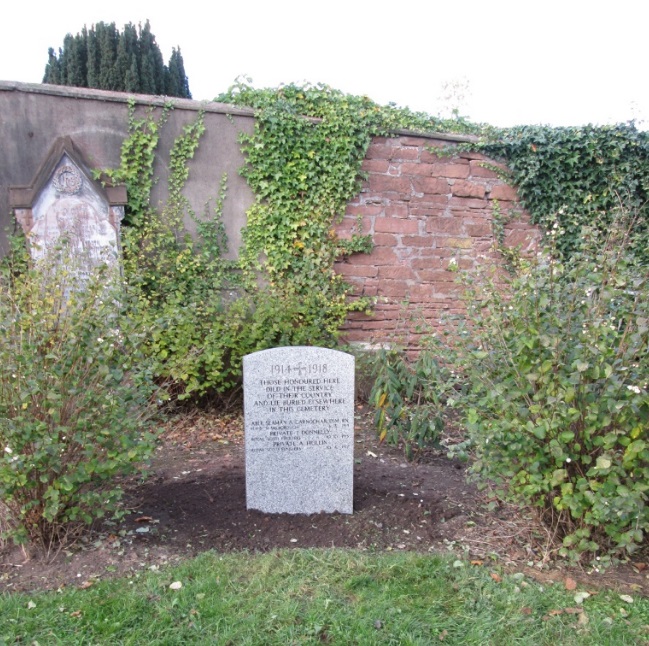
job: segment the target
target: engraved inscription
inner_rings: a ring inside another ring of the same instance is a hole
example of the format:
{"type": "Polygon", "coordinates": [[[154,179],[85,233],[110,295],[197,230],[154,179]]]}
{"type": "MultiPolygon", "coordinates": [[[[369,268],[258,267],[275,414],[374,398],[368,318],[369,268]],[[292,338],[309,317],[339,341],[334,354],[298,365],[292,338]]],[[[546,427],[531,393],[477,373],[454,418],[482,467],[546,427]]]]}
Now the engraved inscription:
{"type": "Polygon", "coordinates": [[[340,511],[351,514],[353,471],[353,357],[344,353],[322,348],[279,348],[248,355],[244,360],[246,479],[248,507],[265,511],[296,513],[316,513],[320,511],[340,511]]]}
{"type": "Polygon", "coordinates": [[[106,200],[85,177],[65,153],[50,180],[43,188],[32,207],[32,221],[29,233],[30,246],[32,257],[38,260],[46,256],[48,252],[62,242],[66,242],[79,262],[89,268],[100,263],[115,264],[118,258],[118,234],[121,212],[110,207],[106,200]]]}
{"type": "MultiPolygon", "coordinates": [[[[262,399],[255,399],[253,403],[254,408],[270,414],[311,413],[326,413],[334,407],[347,404],[347,398],[338,393],[340,379],[336,377],[307,377],[306,375],[315,374],[326,375],[328,370],[327,363],[291,366],[271,365],[271,375],[283,375],[279,377],[263,378],[258,380],[259,390],[266,396],[262,399]],[[295,377],[284,376],[292,374],[305,375],[295,377]]],[[[297,451],[310,447],[320,447],[331,448],[332,444],[342,440],[341,427],[350,425],[351,421],[347,418],[322,416],[317,418],[302,418],[290,423],[283,418],[278,420],[268,419],[264,422],[256,421],[251,424],[251,429],[257,429],[260,434],[250,439],[256,444],[252,450],[256,452],[277,450],[282,451],[288,450],[297,451]]]]}

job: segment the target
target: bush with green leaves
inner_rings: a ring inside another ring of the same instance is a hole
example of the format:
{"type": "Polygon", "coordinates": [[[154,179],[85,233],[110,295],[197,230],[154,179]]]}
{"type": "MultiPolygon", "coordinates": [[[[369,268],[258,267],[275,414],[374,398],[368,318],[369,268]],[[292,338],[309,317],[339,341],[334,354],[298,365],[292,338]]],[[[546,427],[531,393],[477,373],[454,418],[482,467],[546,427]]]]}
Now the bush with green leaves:
{"type": "Polygon", "coordinates": [[[646,440],[649,427],[649,286],[646,273],[629,253],[629,233],[633,228],[628,217],[618,215],[605,238],[597,229],[582,228],[581,248],[569,258],[563,260],[550,241],[550,249],[509,279],[473,280],[469,285],[467,326],[460,329],[453,359],[469,385],[465,406],[468,428],[476,454],[473,470],[503,498],[534,506],[560,541],[560,554],[576,557],[589,553],[623,554],[633,552],[644,542],[649,525],[649,447],[646,440]]]}
{"type": "Polygon", "coordinates": [[[439,446],[440,436],[445,424],[448,403],[452,404],[456,394],[455,387],[456,379],[452,371],[429,352],[422,351],[414,361],[410,361],[404,352],[396,349],[382,349],[377,352],[374,362],[375,380],[370,396],[370,401],[376,409],[375,419],[380,441],[386,440],[392,444],[403,443],[406,457],[411,460],[415,450],[433,446],[439,446]]]}
{"type": "Polygon", "coordinates": [[[128,296],[120,287],[120,278],[114,267],[102,265],[89,272],[77,266],[64,245],[31,267],[15,254],[4,260],[0,277],[0,458],[0,527],[2,537],[48,550],[54,545],[66,541],[97,519],[117,512],[121,491],[115,477],[135,472],[153,451],[155,441],[149,424],[159,407],[142,349],[143,333],[135,328],[129,315],[128,296]]]}

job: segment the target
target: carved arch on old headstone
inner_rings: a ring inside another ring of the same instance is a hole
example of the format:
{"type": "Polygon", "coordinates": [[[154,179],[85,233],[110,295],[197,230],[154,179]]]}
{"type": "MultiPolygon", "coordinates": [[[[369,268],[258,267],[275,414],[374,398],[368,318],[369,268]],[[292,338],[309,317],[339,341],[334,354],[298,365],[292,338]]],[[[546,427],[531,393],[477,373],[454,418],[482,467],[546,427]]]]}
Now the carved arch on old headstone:
{"type": "Polygon", "coordinates": [[[91,264],[102,262],[114,263],[119,258],[120,236],[120,226],[127,198],[125,185],[104,186],[95,180],[81,153],[70,137],[63,137],[56,141],[41,165],[30,185],[9,187],[10,204],[16,218],[27,238],[32,259],[39,260],[64,237],[70,245],[72,251],[91,264]]]}

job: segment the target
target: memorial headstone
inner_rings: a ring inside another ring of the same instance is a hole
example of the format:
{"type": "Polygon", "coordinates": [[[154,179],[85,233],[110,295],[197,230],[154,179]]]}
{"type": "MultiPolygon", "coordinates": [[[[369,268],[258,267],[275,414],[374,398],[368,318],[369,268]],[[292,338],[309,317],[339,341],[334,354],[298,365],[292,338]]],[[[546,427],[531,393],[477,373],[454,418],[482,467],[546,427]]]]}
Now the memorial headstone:
{"type": "Polygon", "coordinates": [[[320,347],[284,347],[257,352],[244,357],[244,399],[247,508],[272,513],[307,514],[325,512],[353,513],[354,356],[345,353],[320,347]]]}
{"type": "Polygon", "coordinates": [[[10,200],[17,219],[26,235],[32,258],[36,261],[46,258],[51,250],[66,246],[81,276],[99,264],[118,265],[119,257],[119,236],[120,222],[124,215],[126,192],[124,187],[103,187],[92,179],[92,175],[70,138],[64,138],[56,142],[30,186],[10,188],[10,200]]]}

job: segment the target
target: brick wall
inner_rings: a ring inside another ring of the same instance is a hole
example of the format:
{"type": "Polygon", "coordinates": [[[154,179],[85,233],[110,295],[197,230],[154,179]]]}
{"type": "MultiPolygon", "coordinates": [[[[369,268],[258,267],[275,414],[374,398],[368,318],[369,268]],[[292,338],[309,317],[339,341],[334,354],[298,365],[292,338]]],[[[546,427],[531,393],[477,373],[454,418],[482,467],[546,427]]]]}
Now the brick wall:
{"type": "MultiPolygon", "coordinates": [[[[435,328],[444,313],[461,312],[456,273],[448,270],[452,260],[462,269],[496,261],[491,227],[493,203],[497,200],[504,215],[517,210],[516,193],[491,170],[484,167],[481,155],[459,152],[454,156],[435,154],[435,149],[457,145],[463,138],[450,135],[423,137],[404,134],[391,138],[374,138],[363,165],[368,178],[358,196],[349,204],[343,221],[338,227],[341,236],[349,235],[360,215],[364,233],[370,233],[376,247],[371,255],[357,254],[336,265],[339,272],[353,285],[357,293],[378,297],[373,317],[354,313],[349,318],[345,333],[349,341],[384,341],[399,333],[405,343],[416,345],[420,320],[435,328]]],[[[70,136],[91,168],[117,167],[121,144],[127,133],[129,99],[135,99],[139,111],[160,110],[167,99],[87,89],[0,81],[0,138],[5,153],[0,161],[0,258],[6,248],[4,232],[10,224],[9,187],[30,185],[53,144],[62,136],[70,136]]],[[[254,127],[254,111],[216,104],[174,98],[174,107],[163,130],[154,173],[162,179],[154,187],[153,204],[167,200],[164,190],[170,147],[183,126],[195,119],[198,110],[205,110],[206,131],[193,161],[186,193],[196,212],[202,214],[205,203],[213,198],[223,172],[228,175],[228,195],[223,208],[231,258],[236,257],[248,208],[254,203],[254,196],[237,170],[245,163],[238,141],[239,132],[251,132],[254,127]]],[[[508,226],[506,244],[530,248],[538,235],[523,213],[508,226]]]]}
{"type": "Polygon", "coordinates": [[[458,273],[452,268],[471,269],[483,264],[501,262],[500,256],[493,248],[492,220],[495,206],[505,216],[513,216],[505,231],[505,245],[514,247],[520,245],[523,251],[533,251],[540,234],[519,207],[515,190],[502,181],[493,169],[485,167],[486,158],[478,153],[436,154],[434,150],[458,145],[448,139],[405,135],[393,138],[374,138],[362,167],[368,176],[358,196],[348,205],[344,218],[337,228],[341,237],[349,236],[361,217],[363,233],[371,235],[375,246],[371,254],[356,254],[337,264],[337,270],[354,287],[356,294],[377,297],[373,316],[352,312],[345,329],[345,339],[351,342],[380,343],[398,338],[400,343],[414,348],[421,333],[421,322],[435,329],[444,314],[461,313],[463,309],[459,296],[458,273]]]}

